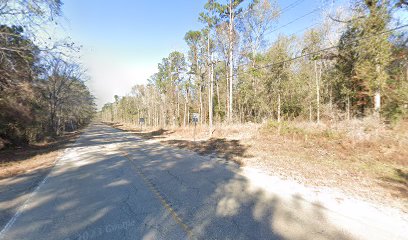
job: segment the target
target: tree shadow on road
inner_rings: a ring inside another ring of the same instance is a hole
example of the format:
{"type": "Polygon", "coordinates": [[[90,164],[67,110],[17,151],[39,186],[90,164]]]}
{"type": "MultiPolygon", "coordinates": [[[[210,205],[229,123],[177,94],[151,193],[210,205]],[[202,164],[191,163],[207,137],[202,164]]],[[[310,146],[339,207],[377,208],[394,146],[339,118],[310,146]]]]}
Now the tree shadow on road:
{"type": "Polygon", "coordinates": [[[400,169],[396,168],[395,167],[393,175],[389,177],[384,177],[380,178],[379,185],[385,188],[390,189],[392,194],[396,197],[401,197],[407,200],[408,200],[408,172],[406,172],[400,169]]]}
{"type": "MultiPolygon", "coordinates": [[[[196,141],[190,140],[165,140],[161,142],[161,143],[180,148],[191,150],[201,155],[215,155],[228,161],[234,161],[241,165],[242,163],[241,158],[246,157],[252,157],[246,153],[248,148],[248,146],[241,144],[240,140],[231,140],[224,138],[211,138],[207,140],[200,140],[196,141]]],[[[164,138],[164,136],[172,133],[175,131],[164,130],[166,129],[160,129],[152,131],[143,132],[143,131],[133,129],[131,130],[123,128],[123,124],[117,123],[104,123],[122,131],[128,132],[147,140],[152,139],[164,138]]]]}
{"type": "Polygon", "coordinates": [[[0,152],[0,230],[4,227],[9,219],[12,217],[20,205],[22,205],[25,200],[33,189],[38,185],[49,172],[60,152],[59,151],[74,143],[79,135],[79,132],[67,134],[43,145],[29,145],[21,147],[5,149],[0,152]]]}
{"type": "Polygon", "coordinates": [[[182,228],[166,209],[171,208],[192,233],[194,239],[331,239],[349,240],[353,238],[332,224],[326,216],[327,211],[321,206],[304,201],[300,196],[289,196],[285,198],[266,192],[256,187],[243,175],[235,164],[222,163],[185,149],[176,149],[156,143],[147,143],[130,134],[100,125],[95,125],[86,132],[77,143],[73,144],[65,159],[61,159],[57,167],[53,169],[48,179],[7,234],[5,239],[36,239],[41,232],[43,239],[53,239],[56,235],[61,239],[154,239],[175,239],[174,234],[182,228]]]}
{"type": "Polygon", "coordinates": [[[127,129],[123,127],[124,125],[119,123],[115,123],[105,122],[103,123],[117,129],[134,134],[144,139],[155,139],[164,138],[164,135],[167,135],[173,133],[174,131],[167,130],[162,128],[156,130],[150,131],[144,131],[140,129],[140,130],[134,128],[130,129],[127,129]]]}
{"type": "Polygon", "coordinates": [[[194,151],[201,155],[207,155],[214,154],[218,157],[226,159],[228,161],[234,161],[238,163],[238,164],[242,164],[242,161],[240,161],[240,158],[245,157],[252,157],[246,154],[248,147],[242,144],[241,144],[239,140],[228,140],[224,138],[212,138],[208,140],[193,141],[189,140],[171,140],[163,141],[163,143],[180,148],[187,149],[194,151]]]}

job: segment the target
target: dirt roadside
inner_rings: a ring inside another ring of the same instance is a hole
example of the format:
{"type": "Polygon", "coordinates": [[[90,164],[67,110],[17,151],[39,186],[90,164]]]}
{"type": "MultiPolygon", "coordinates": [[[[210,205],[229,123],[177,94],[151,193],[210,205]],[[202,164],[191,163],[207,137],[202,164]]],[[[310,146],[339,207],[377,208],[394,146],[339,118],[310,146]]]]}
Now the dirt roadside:
{"type": "Polygon", "coordinates": [[[50,142],[20,148],[10,149],[0,151],[0,231],[5,226],[18,209],[25,201],[34,188],[40,183],[49,172],[54,165],[56,160],[67,146],[75,141],[79,135],[79,133],[71,133],[50,142]]]}

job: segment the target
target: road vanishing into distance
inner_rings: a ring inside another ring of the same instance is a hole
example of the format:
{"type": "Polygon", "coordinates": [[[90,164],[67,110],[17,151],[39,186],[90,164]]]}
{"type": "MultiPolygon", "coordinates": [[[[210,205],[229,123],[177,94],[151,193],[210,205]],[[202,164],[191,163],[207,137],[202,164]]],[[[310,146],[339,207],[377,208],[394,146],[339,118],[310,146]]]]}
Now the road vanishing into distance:
{"type": "Polygon", "coordinates": [[[253,185],[252,180],[245,176],[237,165],[214,157],[202,156],[190,151],[164,146],[156,142],[141,139],[135,135],[100,124],[94,123],[85,130],[76,142],[66,149],[46,178],[36,187],[25,203],[8,222],[0,233],[0,240],[47,239],[79,240],[102,239],[271,239],[403,239],[401,232],[391,230],[376,223],[375,219],[358,219],[340,212],[333,211],[318,203],[306,201],[300,194],[290,195],[267,191],[253,185]]]}

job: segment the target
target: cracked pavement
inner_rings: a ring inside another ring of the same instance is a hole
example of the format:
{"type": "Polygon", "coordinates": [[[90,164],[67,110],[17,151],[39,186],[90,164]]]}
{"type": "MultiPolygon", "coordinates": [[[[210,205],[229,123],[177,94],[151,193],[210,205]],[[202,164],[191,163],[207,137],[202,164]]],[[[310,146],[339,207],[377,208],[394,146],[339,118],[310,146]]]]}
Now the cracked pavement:
{"type": "Polygon", "coordinates": [[[77,142],[67,149],[46,178],[0,233],[0,239],[63,239],[67,240],[82,239],[345,239],[403,239],[401,232],[388,229],[362,221],[329,210],[319,204],[304,201],[300,196],[286,196],[268,192],[253,186],[237,165],[206,156],[201,156],[191,151],[173,148],[154,143],[150,143],[131,134],[100,124],[93,124],[85,130],[77,142]]]}

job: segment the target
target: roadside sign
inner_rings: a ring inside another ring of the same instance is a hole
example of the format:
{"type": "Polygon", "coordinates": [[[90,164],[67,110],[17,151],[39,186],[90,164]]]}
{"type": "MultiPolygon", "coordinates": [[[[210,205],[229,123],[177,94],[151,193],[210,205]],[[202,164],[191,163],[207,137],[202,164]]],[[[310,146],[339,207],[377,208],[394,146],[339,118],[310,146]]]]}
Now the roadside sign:
{"type": "Polygon", "coordinates": [[[145,119],[143,118],[139,118],[139,123],[141,128],[140,131],[143,131],[143,126],[145,122],[145,119]]]}
{"type": "Polygon", "coordinates": [[[194,137],[194,141],[195,143],[195,138],[196,126],[199,120],[200,115],[198,114],[200,113],[193,113],[192,116],[192,121],[194,124],[194,131],[193,133],[194,137]]]}
{"type": "Polygon", "coordinates": [[[197,113],[193,113],[192,116],[192,122],[197,123],[199,120],[199,114],[197,113]]]}

